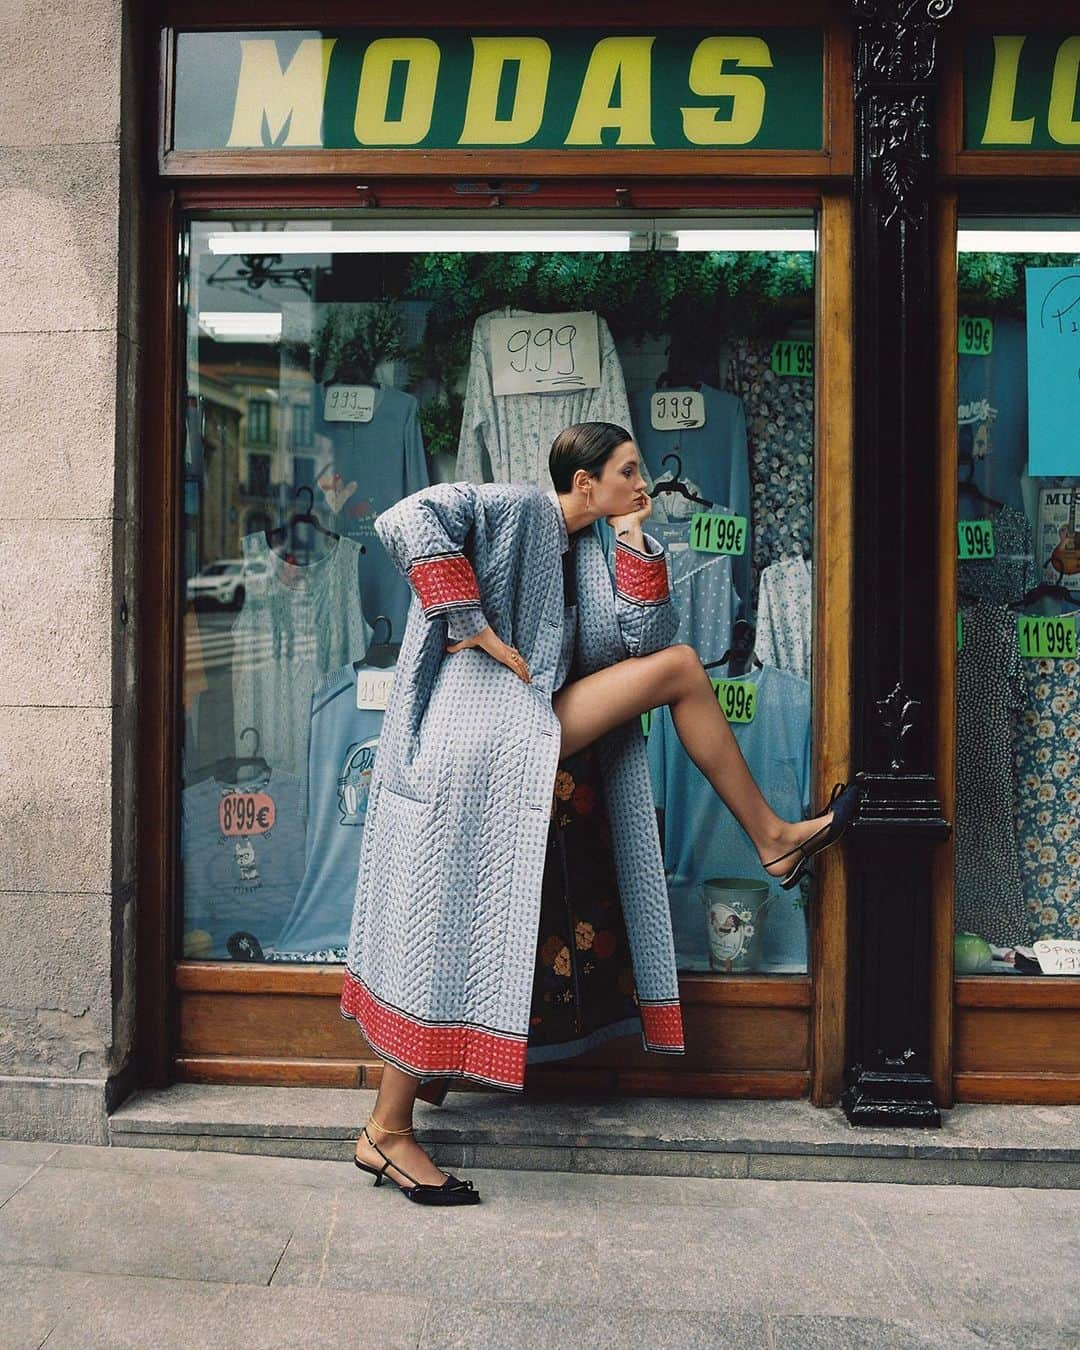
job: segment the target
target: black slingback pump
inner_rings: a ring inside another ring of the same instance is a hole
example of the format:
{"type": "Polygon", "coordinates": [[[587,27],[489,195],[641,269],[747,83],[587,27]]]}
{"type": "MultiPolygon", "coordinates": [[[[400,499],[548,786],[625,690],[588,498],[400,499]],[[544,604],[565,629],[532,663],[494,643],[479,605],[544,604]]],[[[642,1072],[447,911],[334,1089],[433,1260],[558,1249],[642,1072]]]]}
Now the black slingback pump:
{"type": "MultiPolygon", "coordinates": [[[[409,1187],[394,1186],[412,1202],[429,1205],[459,1205],[479,1203],[481,1197],[471,1181],[458,1179],[449,1173],[441,1185],[421,1183],[404,1169],[400,1164],[387,1156],[373,1139],[365,1125],[361,1131],[371,1147],[385,1160],[381,1169],[370,1166],[354,1156],[354,1163],[358,1168],[375,1176],[374,1186],[379,1186],[391,1166],[414,1183],[409,1187]]],[[[390,1131],[387,1133],[413,1133],[411,1129],[403,1131],[390,1131]]]]}
{"type": "Polygon", "coordinates": [[[795,854],[800,855],[793,868],[779,883],[782,889],[789,890],[798,884],[810,858],[838,841],[846,832],[855,818],[866,789],[860,784],[846,785],[838,782],[834,787],[828,803],[818,815],[822,816],[832,811],[833,818],[829,825],[822,828],[803,842],[765,865],[769,867],[795,854]]]}

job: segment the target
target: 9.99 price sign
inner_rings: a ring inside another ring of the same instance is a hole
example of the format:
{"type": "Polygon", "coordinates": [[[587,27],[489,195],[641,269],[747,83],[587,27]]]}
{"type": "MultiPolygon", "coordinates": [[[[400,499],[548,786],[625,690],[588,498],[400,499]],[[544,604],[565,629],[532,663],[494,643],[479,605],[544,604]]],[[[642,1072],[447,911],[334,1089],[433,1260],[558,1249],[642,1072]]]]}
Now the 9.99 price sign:
{"type": "Polygon", "coordinates": [[[272,829],[275,822],[275,803],[267,793],[250,793],[236,792],[222,796],[219,806],[219,827],[224,836],[246,836],[263,834],[272,829]]]}
{"type": "Polygon", "coordinates": [[[748,723],[753,721],[756,711],[757,686],[749,681],[721,679],[715,679],[711,682],[719,704],[729,723],[748,723]]]}

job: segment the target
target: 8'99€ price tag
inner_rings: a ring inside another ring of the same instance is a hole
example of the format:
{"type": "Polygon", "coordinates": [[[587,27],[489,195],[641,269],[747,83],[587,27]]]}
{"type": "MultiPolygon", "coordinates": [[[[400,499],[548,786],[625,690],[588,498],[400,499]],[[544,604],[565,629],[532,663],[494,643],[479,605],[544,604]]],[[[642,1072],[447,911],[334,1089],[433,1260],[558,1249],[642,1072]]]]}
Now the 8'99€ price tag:
{"type": "Polygon", "coordinates": [[[699,512],[692,515],[689,536],[689,543],[692,550],[720,554],[741,555],[746,551],[747,537],[747,521],[745,517],[707,512],[699,512]]]}
{"type": "Polygon", "coordinates": [[[725,679],[710,679],[718,702],[728,722],[739,723],[748,723],[753,721],[756,711],[757,686],[749,681],[725,679]]]}

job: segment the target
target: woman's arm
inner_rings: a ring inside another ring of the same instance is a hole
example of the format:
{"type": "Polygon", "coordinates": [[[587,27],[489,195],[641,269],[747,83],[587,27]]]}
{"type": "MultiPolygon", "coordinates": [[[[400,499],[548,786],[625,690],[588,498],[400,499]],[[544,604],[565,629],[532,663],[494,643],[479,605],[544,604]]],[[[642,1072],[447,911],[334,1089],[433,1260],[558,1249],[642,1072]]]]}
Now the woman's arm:
{"type": "Polygon", "coordinates": [[[643,656],[672,644],[679,625],[679,617],[670,592],[666,553],[659,541],[639,529],[614,540],[614,571],[617,619],[629,656],[643,656]]]}
{"type": "Polygon", "coordinates": [[[427,618],[446,617],[449,637],[456,641],[476,636],[489,625],[481,606],[477,577],[465,550],[466,540],[477,519],[479,505],[477,488],[469,483],[435,484],[405,497],[376,518],[373,526],[382,544],[413,589],[427,618]]]}

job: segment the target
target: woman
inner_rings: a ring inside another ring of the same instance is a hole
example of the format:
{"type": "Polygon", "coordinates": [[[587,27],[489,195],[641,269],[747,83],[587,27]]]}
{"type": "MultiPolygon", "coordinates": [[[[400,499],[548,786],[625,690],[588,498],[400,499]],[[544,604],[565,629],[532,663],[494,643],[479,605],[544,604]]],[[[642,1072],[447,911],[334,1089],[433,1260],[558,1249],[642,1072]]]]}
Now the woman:
{"type": "Polygon", "coordinates": [[[554,780],[560,760],[597,741],[645,1047],[680,1054],[683,1040],[671,920],[639,713],[666,704],[686,751],[743,826],[771,874],[793,885],[810,854],[838,839],[854,814],[860,789],[847,789],[822,816],[795,824],[777,818],[755,786],[694,649],[670,643],[678,626],[663,548],[641,528],[652,512],[638,451],[627,431],[607,423],[583,423],[560,432],[548,458],[553,490],[505,484],[443,484],[412,494],[378,517],[375,531],[415,591],[373,771],[341,1004],[385,1063],[376,1106],[356,1145],[356,1165],[395,1182],[414,1201],[443,1204],[474,1203],[479,1197],[472,1185],[441,1172],[412,1136],[412,1108],[422,1078],[462,1077],[519,1091],[523,1084],[545,845],[554,780]]]}

